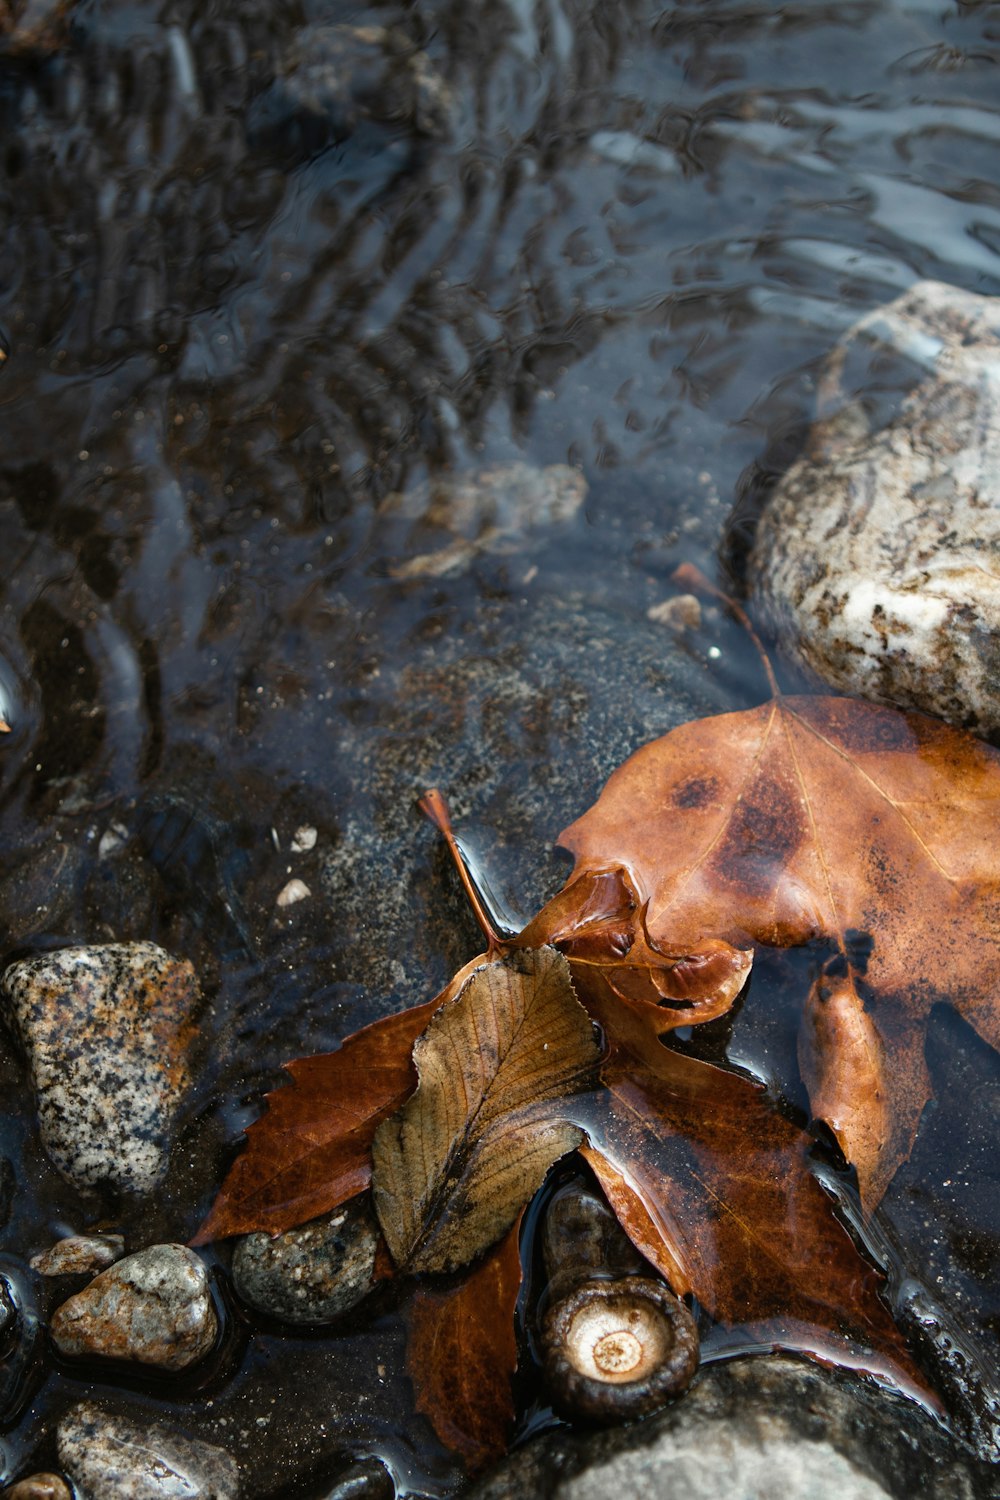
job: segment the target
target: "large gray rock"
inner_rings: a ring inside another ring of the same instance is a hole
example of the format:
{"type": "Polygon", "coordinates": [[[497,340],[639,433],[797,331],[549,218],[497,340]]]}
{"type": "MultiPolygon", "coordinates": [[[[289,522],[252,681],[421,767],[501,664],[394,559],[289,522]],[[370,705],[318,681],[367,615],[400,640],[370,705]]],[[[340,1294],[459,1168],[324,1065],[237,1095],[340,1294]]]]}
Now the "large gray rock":
{"type": "Polygon", "coordinates": [[[216,1339],[218,1325],[203,1264],[193,1252],[182,1245],[156,1245],[116,1263],[54,1311],[50,1326],[51,1336],[61,1353],[71,1356],[100,1356],[150,1365],[169,1372],[184,1369],[205,1357],[216,1339]]]}
{"type": "Polygon", "coordinates": [[[597,1433],[561,1431],[541,1438],[514,1453],[473,1488],[466,1500],[523,1500],[524,1496],[547,1496],[551,1500],[607,1500],[608,1496],[627,1495],[637,1500],[768,1500],[913,1500],[982,1500],[995,1494],[992,1466],[975,1464],[916,1406],[854,1379],[783,1357],[757,1358],[703,1368],[690,1392],[667,1410],[642,1422],[597,1433]]]}
{"type": "Polygon", "coordinates": [[[176,960],[151,942],[70,947],[17,962],[6,969],[0,988],[1,1007],[27,1053],[45,1148],[62,1175],[80,1189],[107,1185],[130,1192],[148,1194],[159,1183],[167,1164],[172,1124],[188,1081],[187,1050],[193,1035],[193,1014],[199,1002],[199,988],[190,962],[176,960]]]}
{"type": "Polygon", "coordinates": [[[927,712],[990,735],[1000,728],[1000,302],[928,280],[855,324],[834,351],[825,370],[820,419],[812,431],[807,452],[782,478],[762,512],[749,562],[749,579],[757,604],[786,648],[825,682],[848,693],[927,712]],[[889,350],[903,357],[920,378],[885,425],[873,427],[869,411],[879,372],[861,377],[856,366],[866,352],[884,360],[889,350]],[[846,372],[871,382],[859,395],[847,387],[846,372]]]}
{"type": "Polygon", "coordinates": [[[106,1412],[89,1401],[73,1408],[61,1419],[57,1434],[59,1461],[71,1478],[81,1500],[235,1500],[239,1493],[238,1465],[229,1455],[215,1446],[186,1438],[166,1427],[106,1412]]]}

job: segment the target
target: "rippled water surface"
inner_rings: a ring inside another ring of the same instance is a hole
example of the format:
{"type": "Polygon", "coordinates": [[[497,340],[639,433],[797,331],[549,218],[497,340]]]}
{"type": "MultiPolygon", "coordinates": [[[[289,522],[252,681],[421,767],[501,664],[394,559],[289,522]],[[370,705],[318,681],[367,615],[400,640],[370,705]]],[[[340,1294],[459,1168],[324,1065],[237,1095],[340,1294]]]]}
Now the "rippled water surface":
{"type": "MultiPolygon", "coordinates": [[[[206,994],[195,1086],[163,1196],[152,1208],[82,1202],[45,1161],[22,1063],[10,1045],[0,1055],[0,1149],[14,1172],[2,1249],[15,1267],[59,1233],[116,1217],[136,1241],[191,1236],[281,1060],[325,1048],[374,1017],[432,994],[478,942],[440,850],[413,804],[426,785],[442,785],[495,884],[517,910],[534,911],[565,872],[551,845],[633,746],[695,714],[756,703],[767,689],[737,628],[710,606],[686,636],[649,617],[682,559],[716,575],[730,506],[793,456],[811,414],[816,367],[842,328],[924,275],[988,294],[1000,291],[1000,12],[991,4],[922,0],[765,3],[521,0],[376,6],[79,0],[31,42],[15,34],[0,61],[0,328],[10,355],[0,377],[1,707],[13,730],[0,747],[0,915],[5,949],[147,937],[195,960],[206,994]],[[576,467],[588,490],[575,515],[514,514],[489,538],[453,515],[429,514],[419,486],[451,472],[515,462],[576,467]],[[392,38],[338,34],[342,60],[316,75],[330,26],[396,28],[392,38]],[[453,546],[449,571],[404,566],[453,546]],[[292,875],[310,890],[295,906],[275,905],[292,875]],[[315,849],[290,853],[293,830],[316,826],[315,849]]],[[[290,1493],[348,1453],[385,1452],[403,1488],[447,1491],[458,1474],[413,1409],[392,1310],[334,1337],[293,1338],[231,1318],[228,1343],[196,1391],[37,1365],[38,1391],[1,1443],[3,1477],[53,1463],[52,1419],[88,1391],[160,1411],[247,1460],[248,1496],[290,1493]]],[[[882,1215],[899,1282],[919,1274],[974,1336],[986,1387],[1000,1348],[999,1062],[962,1024],[942,1012],[929,1037],[936,1102],[882,1215]]],[[[802,1110],[790,1013],[758,1002],[756,989],[725,1046],[802,1110]]]]}

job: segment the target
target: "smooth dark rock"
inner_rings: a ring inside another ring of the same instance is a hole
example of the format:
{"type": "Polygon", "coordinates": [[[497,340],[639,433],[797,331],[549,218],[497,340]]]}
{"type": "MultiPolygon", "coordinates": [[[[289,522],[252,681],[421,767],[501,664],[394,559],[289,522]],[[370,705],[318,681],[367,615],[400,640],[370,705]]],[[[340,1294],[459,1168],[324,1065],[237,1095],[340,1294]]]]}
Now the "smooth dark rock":
{"type": "Polygon", "coordinates": [[[36,1473],[20,1480],[3,1492],[3,1500],[74,1500],[71,1491],[65,1480],[59,1475],[50,1473],[36,1473]]]}
{"type": "Polygon", "coordinates": [[[273,1237],[262,1233],[251,1234],[240,1240],[233,1255],[232,1272],[235,1289],[245,1302],[266,1315],[295,1325],[331,1322],[358,1303],[371,1290],[378,1231],[366,1197],[352,1201],[331,1215],[273,1237]]]}

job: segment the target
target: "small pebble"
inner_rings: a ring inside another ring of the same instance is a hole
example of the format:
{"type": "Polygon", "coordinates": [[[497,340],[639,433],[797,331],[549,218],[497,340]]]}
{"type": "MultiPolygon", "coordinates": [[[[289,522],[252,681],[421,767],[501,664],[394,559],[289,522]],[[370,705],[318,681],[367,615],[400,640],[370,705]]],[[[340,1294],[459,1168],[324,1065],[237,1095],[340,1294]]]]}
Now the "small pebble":
{"type": "Polygon", "coordinates": [[[59,1241],[49,1249],[31,1257],[30,1266],[40,1274],[46,1276],[74,1275],[86,1273],[95,1274],[112,1265],[124,1255],[124,1236],[114,1234],[98,1235],[88,1236],[70,1236],[59,1241]]]}
{"type": "Polygon", "coordinates": [[[183,1370],[201,1360],[214,1344],[219,1329],[204,1265],[194,1252],[180,1244],[156,1245],[123,1259],[96,1277],[88,1286],[57,1308],[51,1319],[50,1332],[58,1350],[66,1356],[98,1356],[149,1365],[167,1371],[183,1370]]]}
{"type": "Polygon", "coordinates": [[[239,1492],[239,1472],[235,1460],[218,1447],[187,1438],[165,1426],[104,1411],[89,1401],[72,1408],[60,1421],[57,1434],[59,1459],[74,1484],[79,1500],[235,1500],[239,1492]]]}
{"type": "Polygon", "coordinates": [[[700,601],[694,596],[689,594],[682,594],[663,601],[647,609],[647,618],[651,621],[665,625],[679,633],[699,628],[702,616],[700,601]]]}
{"type": "Polygon", "coordinates": [[[378,1235],[374,1219],[365,1198],[357,1199],[328,1216],[273,1237],[262,1233],[250,1234],[238,1242],[232,1261],[233,1282],[241,1299],[256,1310],[284,1322],[308,1324],[330,1322],[358,1303],[371,1289],[378,1235]]]}
{"type": "Polygon", "coordinates": [[[290,879],[279,893],[276,899],[277,907],[285,908],[311,896],[310,888],[301,880],[297,878],[290,879]]]}
{"type": "Polygon", "coordinates": [[[76,1187],[83,1189],[104,1185],[137,1193],[151,1193],[164,1174],[168,1160],[170,1130],[188,1080],[186,1054],[194,1032],[192,1017],[201,996],[191,963],[176,960],[151,942],[66,948],[23,960],[8,967],[0,984],[0,1003],[25,1047],[36,1095],[42,1140],[57,1169],[76,1187]]]}
{"type": "Polygon", "coordinates": [[[51,1473],[37,1473],[18,1481],[3,1493],[3,1500],[72,1500],[72,1493],[68,1485],[59,1475],[51,1473]]]}
{"type": "Polygon", "coordinates": [[[301,825],[294,833],[291,840],[291,852],[300,853],[311,851],[315,846],[317,841],[317,828],[307,825],[301,825]]]}

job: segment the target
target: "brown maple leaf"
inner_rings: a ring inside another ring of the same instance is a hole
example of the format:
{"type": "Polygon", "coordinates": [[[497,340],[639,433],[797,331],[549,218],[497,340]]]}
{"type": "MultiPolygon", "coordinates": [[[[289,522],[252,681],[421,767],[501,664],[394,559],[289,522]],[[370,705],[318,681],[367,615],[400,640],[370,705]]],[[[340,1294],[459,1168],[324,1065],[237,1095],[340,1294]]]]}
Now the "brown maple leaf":
{"type": "MultiPolygon", "coordinates": [[[[842,698],[776,696],[758,708],[685,724],[637,752],[613,774],[595,806],[559,836],[576,860],[568,887],[528,927],[532,939],[558,942],[574,905],[592,912],[595,882],[628,894],[585,928],[589,963],[601,962],[614,981],[623,959],[615,936],[600,942],[639,907],[647,946],[678,955],[704,954],[710,941],[741,950],[752,944],[782,947],[826,941],[833,952],[806,998],[799,1057],[814,1116],[827,1121],[857,1173],[866,1209],[877,1204],[900,1162],[908,1156],[931,1087],[923,1053],[923,1026],[936,1001],[952,1003],[988,1043],[1000,1047],[1000,870],[995,833],[1000,824],[1000,754],[972,736],[922,716],[842,698]]],[[[664,1011],[662,1030],[677,1021],[664,1011]]]]}

